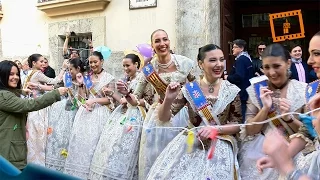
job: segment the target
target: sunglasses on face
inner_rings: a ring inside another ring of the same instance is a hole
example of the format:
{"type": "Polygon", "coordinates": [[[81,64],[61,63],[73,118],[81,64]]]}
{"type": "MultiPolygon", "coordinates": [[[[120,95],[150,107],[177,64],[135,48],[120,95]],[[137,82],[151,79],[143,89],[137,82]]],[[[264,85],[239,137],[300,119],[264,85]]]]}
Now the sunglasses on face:
{"type": "Polygon", "coordinates": [[[265,50],[265,48],[258,48],[258,50],[263,51],[261,50],[265,50]]]}

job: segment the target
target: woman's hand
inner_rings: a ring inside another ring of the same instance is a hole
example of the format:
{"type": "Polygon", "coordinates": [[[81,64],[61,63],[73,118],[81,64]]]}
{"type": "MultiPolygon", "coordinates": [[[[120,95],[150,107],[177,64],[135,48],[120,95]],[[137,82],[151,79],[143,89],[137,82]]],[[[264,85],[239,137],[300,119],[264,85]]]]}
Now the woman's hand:
{"type": "Polygon", "coordinates": [[[28,89],[22,89],[22,92],[27,95],[28,95],[32,94],[32,90],[28,89]]]}
{"type": "Polygon", "coordinates": [[[198,132],[198,136],[200,136],[200,138],[205,140],[209,138],[213,130],[216,129],[214,126],[208,126],[201,128],[198,132]]]}
{"type": "Polygon", "coordinates": [[[69,66],[70,62],[69,64],[69,59],[65,59],[63,63],[62,68],[66,70],[69,66]]]}
{"type": "Polygon", "coordinates": [[[260,98],[262,102],[264,108],[267,108],[267,110],[271,110],[270,109],[272,105],[272,101],[271,94],[274,92],[270,90],[265,87],[261,87],[260,90],[260,98]]]}
{"type": "Polygon", "coordinates": [[[68,92],[68,88],[64,87],[59,87],[58,90],[61,96],[67,94],[68,92]]]}
{"type": "Polygon", "coordinates": [[[171,102],[176,99],[177,95],[179,94],[181,89],[180,87],[180,83],[175,82],[171,82],[168,86],[166,90],[165,97],[165,99],[171,101],[171,102]]]}
{"type": "Polygon", "coordinates": [[[86,101],[84,105],[83,105],[88,111],[92,111],[95,104],[96,103],[94,99],[89,99],[87,100],[86,101]]]}
{"type": "MultiPolygon", "coordinates": [[[[283,114],[290,112],[290,108],[291,106],[289,100],[285,98],[279,98],[279,103],[280,113],[283,114]]],[[[290,117],[291,116],[287,115],[283,117],[285,121],[289,121],[290,117]]]]}
{"type": "Polygon", "coordinates": [[[37,89],[38,89],[38,84],[37,83],[29,82],[28,81],[27,86],[28,88],[32,90],[37,89]]]}
{"type": "Polygon", "coordinates": [[[79,84],[80,85],[84,83],[84,79],[82,73],[78,73],[77,75],[76,73],[76,79],[79,84]]]}
{"type": "Polygon", "coordinates": [[[127,95],[129,92],[127,84],[121,80],[119,80],[116,84],[118,92],[122,94],[123,95],[127,95]]]}
{"type": "MultiPolygon", "coordinates": [[[[275,130],[268,133],[265,137],[265,139],[263,145],[263,150],[265,154],[269,156],[272,160],[272,165],[279,170],[282,174],[286,174],[290,172],[290,171],[294,169],[293,161],[290,155],[288,148],[288,143],[285,139],[279,132],[275,130]]],[[[269,162],[271,165],[270,161],[269,162]]]]}
{"type": "Polygon", "coordinates": [[[269,168],[274,168],[275,166],[274,161],[272,160],[273,159],[267,156],[266,156],[264,157],[263,157],[257,160],[257,161],[256,165],[258,170],[260,174],[262,174],[264,169],[269,168]]]}

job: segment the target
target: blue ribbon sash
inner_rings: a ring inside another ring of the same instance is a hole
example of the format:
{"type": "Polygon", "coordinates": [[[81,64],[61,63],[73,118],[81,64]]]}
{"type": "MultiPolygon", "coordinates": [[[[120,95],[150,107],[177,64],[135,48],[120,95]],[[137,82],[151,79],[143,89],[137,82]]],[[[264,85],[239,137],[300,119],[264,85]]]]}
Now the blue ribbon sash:
{"type": "Polygon", "coordinates": [[[159,94],[164,95],[166,91],[167,85],[159,76],[155,70],[151,63],[149,63],[149,64],[144,67],[143,67],[142,71],[144,74],[148,82],[150,82],[153,86],[157,92],[159,94]]]}
{"type": "Polygon", "coordinates": [[[191,98],[192,102],[189,103],[191,103],[195,106],[199,114],[208,122],[212,122],[212,121],[216,124],[218,123],[216,122],[215,122],[214,118],[210,110],[209,111],[210,104],[208,104],[206,99],[198,83],[196,82],[188,82],[190,83],[186,83],[185,87],[190,98],[191,98]]]}

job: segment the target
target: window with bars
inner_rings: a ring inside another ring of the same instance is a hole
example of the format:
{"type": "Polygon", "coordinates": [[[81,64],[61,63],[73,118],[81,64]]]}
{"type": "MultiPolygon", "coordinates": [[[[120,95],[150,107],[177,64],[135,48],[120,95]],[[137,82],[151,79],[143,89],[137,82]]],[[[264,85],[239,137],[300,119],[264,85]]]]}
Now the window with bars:
{"type": "MultiPolygon", "coordinates": [[[[80,56],[80,59],[85,61],[89,56],[90,54],[89,40],[92,40],[92,33],[90,32],[88,33],[72,33],[69,39],[68,46],[68,50],[75,49],[79,52],[80,56]]],[[[63,36],[63,40],[65,41],[66,36],[63,36]]]]}

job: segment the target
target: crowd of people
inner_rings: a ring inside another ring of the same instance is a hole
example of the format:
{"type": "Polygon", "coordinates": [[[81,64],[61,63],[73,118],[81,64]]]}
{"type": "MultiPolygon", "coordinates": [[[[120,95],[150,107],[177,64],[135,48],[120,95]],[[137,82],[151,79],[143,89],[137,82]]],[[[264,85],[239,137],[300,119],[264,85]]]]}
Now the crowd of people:
{"type": "Polygon", "coordinates": [[[41,54],[32,54],[28,59],[21,61],[0,61],[0,154],[20,170],[24,169],[27,164],[34,163],[82,179],[140,179],[221,179],[225,180],[238,179],[320,179],[319,141],[320,125],[319,110],[320,106],[319,81],[311,81],[320,78],[320,32],[314,35],[309,44],[310,56],[307,63],[301,59],[302,51],[300,46],[295,46],[289,52],[283,45],[275,43],[268,45],[262,42],[258,46],[259,57],[252,60],[246,49],[246,42],[240,38],[233,42],[233,54],[236,60],[229,74],[224,73],[225,56],[220,47],[214,44],[208,44],[199,48],[196,62],[184,56],[172,53],[168,35],[162,28],[151,33],[151,44],[155,55],[151,60],[144,57],[137,51],[126,51],[122,61],[125,78],[117,78],[102,69],[105,61],[101,52],[91,51],[87,64],[79,59],[80,53],[74,49],[63,51],[69,55],[61,66],[61,70],[58,76],[41,54]],[[192,73],[197,66],[202,71],[199,77],[192,73]],[[308,123],[303,118],[314,119],[308,123]],[[308,71],[308,65],[312,66],[313,70],[308,71]],[[305,114],[312,110],[312,114],[305,114]]]}

